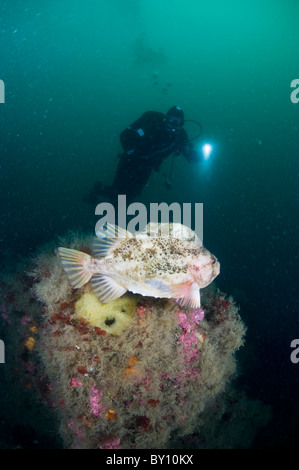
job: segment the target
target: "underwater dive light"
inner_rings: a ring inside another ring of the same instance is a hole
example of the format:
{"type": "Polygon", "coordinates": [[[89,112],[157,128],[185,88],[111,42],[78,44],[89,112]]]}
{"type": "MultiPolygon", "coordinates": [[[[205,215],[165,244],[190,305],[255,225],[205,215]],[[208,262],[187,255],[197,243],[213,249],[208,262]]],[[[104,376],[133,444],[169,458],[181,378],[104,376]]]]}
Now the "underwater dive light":
{"type": "Polygon", "coordinates": [[[213,148],[211,144],[209,144],[207,143],[203,145],[202,150],[203,155],[204,159],[204,160],[208,160],[211,154],[213,148]]]}

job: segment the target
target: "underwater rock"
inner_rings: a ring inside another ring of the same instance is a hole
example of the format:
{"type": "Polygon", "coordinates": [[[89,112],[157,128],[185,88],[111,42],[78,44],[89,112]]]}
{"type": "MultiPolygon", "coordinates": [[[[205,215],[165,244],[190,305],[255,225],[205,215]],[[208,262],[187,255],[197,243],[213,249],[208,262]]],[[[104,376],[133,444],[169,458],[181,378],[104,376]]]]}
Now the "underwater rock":
{"type": "MultiPolygon", "coordinates": [[[[73,291],[55,250],[51,247],[39,253],[27,266],[25,275],[17,275],[11,282],[1,286],[2,298],[10,299],[10,331],[14,333],[14,343],[19,345],[16,355],[26,366],[28,389],[37,389],[43,402],[56,421],[64,448],[136,449],[147,448],[213,447],[214,443],[210,438],[213,423],[225,416],[227,437],[229,418],[225,413],[225,392],[236,373],[235,353],[243,344],[245,328],[233,299],[218,291],[213,284],[203,291],[201,308],[194,309],[180,306],[172,299],[158,299],[133,295],[121,297],[101,310],[88,285],[73,291]],[[122,312],[130,319],[125,326],[113,331],[122,312]],[[34,348],[25,347],[29,337],[34,339],[34,348]],[[104,329],[105,320],[109,318],[114,321],[104,329]]],[[[74,249],[90,246],[90,238],[72,238],[64,241],[74,249]]],[[[232,403],[229,404],[230,415],[235,417],[232,403]]],[[[258,417],[254,429],[259,427],[258,417]]]]}

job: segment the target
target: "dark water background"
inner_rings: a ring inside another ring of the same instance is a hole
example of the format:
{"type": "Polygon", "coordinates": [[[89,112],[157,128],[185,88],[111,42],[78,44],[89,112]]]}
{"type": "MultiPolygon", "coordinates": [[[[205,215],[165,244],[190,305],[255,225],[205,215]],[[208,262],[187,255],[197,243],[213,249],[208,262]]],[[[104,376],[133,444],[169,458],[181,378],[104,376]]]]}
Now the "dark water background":
{"type": "MultiPolygon", "coordinates": [[[[204,2],[200,0],[114,0],[64,1],[0,0],[0,77],[5,83],[5,104],[0,104],[0,181],[1,215],[0,219],[1,265],[6,268],[20,257],[34,252],[37,246],[71,230],[92,231],[97,220],[93,207],[82,201],[96,179],[111,183],[117,162],[116,155],[120,152],[119,133],[146,110],[167,111],[172,105],[181,105],[187,119],[196,119],[202,124],[204,134],[195,142],[199,149],[205,141],[215,146],[211,158],[194,165],[177,156],[175,161],[172,190],[165,188],[165,174],[170,175],[171,159],[165,160],[159,174],[154,173],[139,199],[140,202],[204,202],[204,243],[221,261],[221,274],[218,279],[219,288],[235,296],[241,306],[241,315],[248,327],[247,342],[252,347],[246,357],[240,382],[250,397],[257,398],[272,406],[274,417],[267,429],[260,433],[254,445],[258,447],[296,447],[298,436],[298,419],[299,365],[290,362],[290,342],[299,336],[298,311],[298,146],[299,106],[290,102],[291,80],[298,78],[299,6],[295,1],[264,0],[204,2]]],[[[188,123],[186,128],[190,136],[196,135],[197,128],[188,123]]]]}

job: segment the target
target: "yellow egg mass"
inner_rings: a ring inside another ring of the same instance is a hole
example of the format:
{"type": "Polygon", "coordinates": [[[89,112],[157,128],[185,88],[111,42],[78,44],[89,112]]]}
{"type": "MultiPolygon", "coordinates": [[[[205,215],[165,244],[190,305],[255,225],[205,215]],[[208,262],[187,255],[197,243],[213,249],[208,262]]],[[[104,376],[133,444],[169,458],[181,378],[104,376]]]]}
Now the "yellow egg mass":
{"type": "Polygon", "coordinates": [[[119,335],[130,325],[136,312],[137,301],[139,300],[137,296],[126,294],[119,298],[108,303],[101,303],[93,292],[83,293],[80,299],[76,303],[75,308],[76,316],[79,318],[83,318],[88,321],[89,325],[100,328],[113,335],[119,335]]]}

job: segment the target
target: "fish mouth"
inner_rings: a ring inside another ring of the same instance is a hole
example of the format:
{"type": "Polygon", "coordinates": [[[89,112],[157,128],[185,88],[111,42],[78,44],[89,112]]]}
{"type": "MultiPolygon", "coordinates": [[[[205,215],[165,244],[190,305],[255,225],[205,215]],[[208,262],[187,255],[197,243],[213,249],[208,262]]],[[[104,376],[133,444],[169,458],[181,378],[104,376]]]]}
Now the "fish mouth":
{"type": "Polygon", "coordinates": [[[207,286],[219,275],[220,271],[220,264],[215,256],[211,256],[205,263],[198,266],[192,263],[188,264],[189,271],[191,275],[200,288],[203,288],[207,286]]]}
{"type": "Polygon", "coordinates": [[[213,272],[214,278],[218,276],[220,273],[220,264],[217,260],[215,264],[214,262],[213,268],[213,272]]]}
{"type": "Polygon", "coordinates": [[[219,275],[220,271],[220,264],[216,258],[213,258],[199,268],[195,266],[189,266],[190,272],[193,278],[200,288],[205,288],[219,275]]]}
{"type": "Polygon", "coordinates": [[[212,283],[215,278],[219,275],[220,271],[220,264],[217,259],[216,261],[216,263],[214,259],[209,263],[211,268],[210,275],[205,281],[206,282],[202,282],[202,287],[205,287],[212,283]]]}

